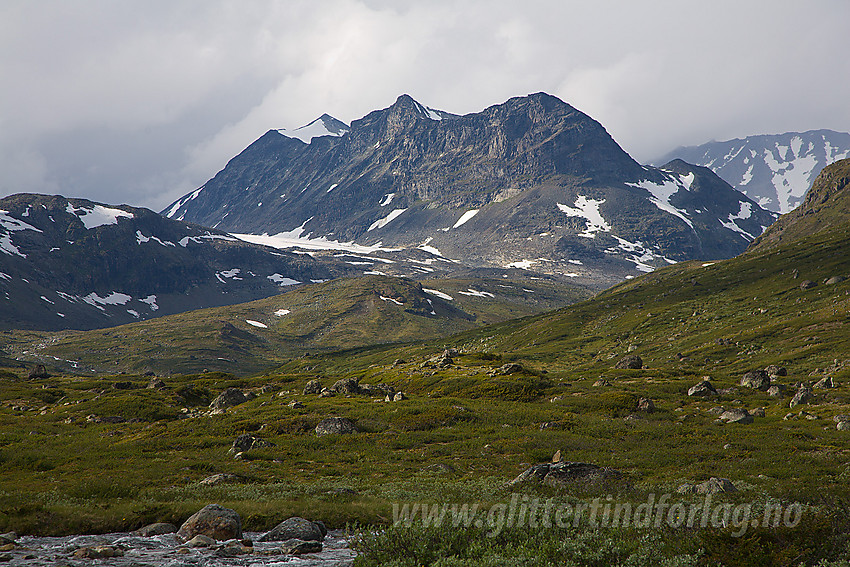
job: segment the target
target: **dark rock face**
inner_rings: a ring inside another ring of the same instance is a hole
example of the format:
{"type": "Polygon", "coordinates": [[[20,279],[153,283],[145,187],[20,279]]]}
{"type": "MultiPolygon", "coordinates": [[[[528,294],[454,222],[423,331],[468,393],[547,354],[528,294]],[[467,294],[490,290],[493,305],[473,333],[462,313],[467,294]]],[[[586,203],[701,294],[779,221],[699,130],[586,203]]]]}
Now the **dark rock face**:
{"type": "Polygon", "coordinates": [[[264,542],[271,541],[284,541],[294,539],[305,541],[313,541],[320,542],[325,538],[321,528],[318,524],[300,517],[292,517],[282,522],[259,538],[258,541],[264,542]]]}
{"type": "Polygon", "coordinates": [[[330,417],[324,419],[316,426],[315,431],[317,435],[340,434],[349,434],[357,432],[354,423],[350,419],[341,417],[330,417]]]}
{"type": "Polygon", "coordinates": [[[49,378],[50,374],[46,370],[44,365],[39,364],[34,367],[29,373],[29,379],[42,379],[49,378]]]}
{"type": "Polygon", "coordinates": [[[177,537],[183,541],[187,541],[198,535],[204,535],[219,541],[242,538],[241,520],[238,514],[233,510],[225,508],[217,504],[210,504],[197,512],[184,522],[177,533],[177,537]]]}
{"type": "Polygon", "coordinates": [[[273,129],[257,140],[197,191],[183,197],[164,210],[165,214],[238,233],[271,234],[294,231],[303,236],[414,249],[425,243],[449,257],[474,266],[502,266],[529,258],[549,258],[553,262],[544,269],[558,273],[601,270],[624,275],[667,263],[665,259],[718,258],[735,256],[775,218],[709,171],[677,160],[660,168],[644,168],[623,151],[599,123],[553,96],[537,92],[462,117],[428,110],[405,94],[389,107],[354,121],[345,135],[317,137],[308,144],[273,129]],[[582,268],[568,262],[582,260],[582,268]],[[545,233],[548,238],[528,238],[545,233]]]}

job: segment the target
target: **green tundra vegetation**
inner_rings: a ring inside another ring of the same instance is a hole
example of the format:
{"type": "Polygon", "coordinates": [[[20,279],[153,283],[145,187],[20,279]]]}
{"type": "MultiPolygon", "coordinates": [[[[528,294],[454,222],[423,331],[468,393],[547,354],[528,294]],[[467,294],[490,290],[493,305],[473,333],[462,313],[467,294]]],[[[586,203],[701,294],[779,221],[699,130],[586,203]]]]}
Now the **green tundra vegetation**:
{"type": "Polygon", "coordinates": [[[106,373],[29,378],[27,370],[6,357],[0,398],[0,530],[47,534],[133,529],[154,521],[179,522],[212,501],[239,511],[247,530],[263,530],[292,514],[359,531],[360,565],[796,565],[846,565],[850,552],[850,432],[837,427],[850,412],[850,251],[850,224],[840,223],[755,245],[745,254],[727,261],[680,263],[626,282],[575,305],[438,338],[302,353],[260,370],[160,374],[163,385],[149,389],[150,375],[106,373]],[[394,504],[478,503],[486,509],[520,496],[577,504],[599,498],[638,503],[665,492],[686,503],[701,503],[703,495],[676,493],[680,485],[700,483],[713,477],[730,479],[737,491],[714,495],[714,502],[754,506],[799,504],[803,519],[794,527],[707,527],[506,527],[493,535],[486,525],[394,525],[394,504]],[[509,482],[532,464],[550,462],[558,450],[563,460],[609,467],[623,474],[616,483],[547,485],[509,482]],[[743,374],[773,365],[788,370],[772,380],[788,388],[779,394],[739,385],[743,374]],[[348,417],[358,429],[354,434],[316,435],[315,427],[328,416],[348,417]],[[348,378],[367,393],[304,394],[308,382],[318,379],[325,388],[348,378]],[[208,405],[228,387],[254,394],[252,399],[219,412],[208,405]],[[720,409],[745,408],[755,416],[751,423],[727,423],[717,418],[720,409]],[[800,383],[815,384],[828,377],[835,387],[813,388],[807,402],[789,407],[800,383]],[[234,455],[228,449],[244,433],[272,443],[234,455]],[[689,396],[687,390],[707,377],[720,393],[706,397],[689,396]],[[236,475],[232,482],[211,486],[200,482],[216,472],[236,475]],[[642,358],[641,368],[617,368],[628,354],[642,358]],[[404,392],[406,400],[385,401],[384,391],[404,392]]]}

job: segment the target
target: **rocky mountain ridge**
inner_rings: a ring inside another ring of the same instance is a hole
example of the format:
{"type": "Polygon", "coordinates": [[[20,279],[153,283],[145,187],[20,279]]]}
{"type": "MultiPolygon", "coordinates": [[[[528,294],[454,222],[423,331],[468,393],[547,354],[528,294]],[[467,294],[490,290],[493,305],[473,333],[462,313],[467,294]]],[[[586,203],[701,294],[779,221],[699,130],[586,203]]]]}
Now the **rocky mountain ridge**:
{"type": "Polygon", "coordinates": [[[776,218],[730,187],[709,170],[676,161],[660,168],[639,165],[620,147],[598,122],[553,96],[540,92],[463,116],[430,109],[404,94],[391,106],[354,121],[347,131],[328,115],[303,128],[306,143],[291,131],[270,130],[227,164],[212,180],[165,208],[164,215],[214,227],[263,244],[285,247],[353,243],[368,253],[383,250],[418,250],[427,252],[433,261],[453,261],[475,267],[520,267],[608,285],[670,263],[691,258],[712,259],[736,256],[776,218]]]}

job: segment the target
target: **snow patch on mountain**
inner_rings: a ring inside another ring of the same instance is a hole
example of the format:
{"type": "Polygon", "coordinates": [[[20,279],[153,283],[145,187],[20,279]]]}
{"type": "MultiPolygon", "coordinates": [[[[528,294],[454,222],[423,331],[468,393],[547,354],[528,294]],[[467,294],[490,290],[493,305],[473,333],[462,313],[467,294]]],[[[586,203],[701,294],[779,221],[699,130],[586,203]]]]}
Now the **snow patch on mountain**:
{"type": "Polygon", "coordinates": [[[673,174],[669,174],[666,180],[662,183],[655,183],[651,181],[645,180],[638,183],[626,183],[626,185],[643,189],[647,191],[652,195],[650,200],[656,207],[681,219],[692,229],[694,229],[693,223],[687,216],[687,211],[673,206],[670,202],[670,198],[681,190],[689,190],[694,179],[694,175],[692,172],[685,175],[677,176],[673,174]]]}
{"type": "Polygon", "coordinates": [[[0,229],[5,233],[0,235],[0,251],[8,255],[17,255],[26,258],[26,254],[21,252],[20,250],[12,241],[11,233],[17,231],[30,230],[41,233],[44,232],[39,229],[23,221],[10,216],[9,211],[0,210],[0,229]]]}
{"type": "Polygon", "coordinates": [[[590,238],[594,238],[596,232],[602,231],[607,232],[611,232],[611,227],[602,216],[598,206],[604,203],[606,199],[598,200],[590,199],[583,195],[579,195],[576,199],[574,208],[557,202],[557,207],[568,216],[573,217],[581,217],[587,219],[586,228],[579,236],[590,238]]]}
{"type": "Polygon", "coordinates": [[[304,236],[305,226],[309,219],[293,230],[272,235],[265,233],[260,235],[250,234],[233,234],[232,236],[244,241],[272,247],[279,249],[298,248],[317,250],[338,250],[351,252],[359,254],[368,254],[378,251],[398,251],[399,249],[382,247],[380,243],[370,246],[356,244],[352,242],[341,242],[334,240],[329,240],[325,237],[311,238],[304,236]]]}
{"type": "Polygon", "coordinates": [[[134,214],[115,208],[110,208],[99,205],[95,205],[91,208],[82,207],[76,208],[69,202],[66,208],[66,212],[77,216],[87,229],[91,229],[106,225],[117,224],[119,218],[134,218],[134,214]]]}
{"type": "Polygon", "coordinates": [[[479,209],[472,209],[465,212],[455,223],[451,228],[455,229],[461,226],[473,218],[479,211],[479,209]]]}
{"type": "Polygon", "coordinates": [[[306,125],[292,130],[281,129],[275,130],[280,134],[289,138],[293,138],[298,139],[307,144],[310,144],[314,138],[326,136],[340,137],[349,131],[349,127],[337,119],[325,114],[306,125]]]}
{"type": "Polygon", "coordinates": [[[280,286],[286,286],[300,284],[301,282],[297,280],[287,277],[280,275],[282,274],[275,273],[266,277],[268,279],[280,286]]]}
{"type": "Polygon", "coordinates": [[[384,227],[407,210],[406,208],[402,209],[395,209],[390,213],[386,216],[378,220],[371,224],[367,231],[370,232],[375,229],[379,229],[384,227]]]}
{"type": "Polygon", "coordinates": [[[442,299],[450,301],[453,300],[453,297],[441,291],[427,288],[422,288],[424,292],[433,295],[442,299]]]}

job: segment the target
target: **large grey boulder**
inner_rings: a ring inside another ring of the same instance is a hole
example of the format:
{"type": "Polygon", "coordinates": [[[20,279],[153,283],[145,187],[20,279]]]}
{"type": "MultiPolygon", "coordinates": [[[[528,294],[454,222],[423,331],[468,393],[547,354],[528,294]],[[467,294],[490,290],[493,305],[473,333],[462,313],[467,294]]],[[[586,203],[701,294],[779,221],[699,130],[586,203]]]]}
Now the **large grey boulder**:
{"type": "Polygon", "coordinates": [[[703,381],[691,387],[688,391],[688,396],[699,397],[704,397],[711,396],[719,394],[709,380],[703,380],[703,381]]]}
{"type": "Polygon", "coordinates": [[[725,411],[720,415],[720,419],[725,421],[728,423],[749,424],[754,422],[753,416],[745,409],[741,408],[733,408],[725,411]]]}
{"type": "Polygon", "coordinates": [[[277,525],[271,530],[261,536],[258,541],[262,542],[275,541],[284,541],[294,539],[304,541],[321,541],[325,538],[321,527],[316,523],[300,517],[291,517],[277,525]]]}
{"type": "Polygon", "coordinates": [[[353,378],[344,378],[337,381],[330,389],[339,394],[346,395],[346,394],[351,395],[359,394],[361,390],[358,381],[353,378]]]}
{"type": "Polygon", "coordinates": [[[322,389],[322,385],[319,379],[314,379],[307,382],[303,391],[303,395],[317,394],[321,393],[322,389]]]}
{"type": "Polygon", "coordinates": [[[528,482],[541,483],[551,486],[561,486],[573,483],[592,484],[603,484],[624,478],[623,474],[616,470],[587,463],[563,461],[551,463],[544,463],[533,465],[514,479],[510,484],[511,486],[528,482]]]}
{"type": "Polygon", "coordinates": [[[349,434],[357,432],[354,423],[350,419],[341,417],[330,417],[324,419],[316,426],[315,431],[317,435],[340,434],[349,434]]]}
{"type": "Polygon", "coordinates": [[[812,390],[806,384],[801,385],[797,392],[792,399],[789,405],[790,408],[793,408],[798,405],[808,403],[811,398],[812,394],[812,390]]]}
{"type": "Polygon", "coordinates": [[[246,402],[248,401],[248,397],[240,390],[236,388],[228,388],[212,401],[209,407],[213,409],[223,410],[246,402]]]}
{"type": "Polygon", "coordinates": [[[272,442],[247,434],[242,434],[234,440],[233,444],[229,451],[230,454],[234,454],[254,449],[266,447],[271,447],[276,446],[272,442]]]}
{"type": "Polygon", "coordinates": [[[763,391],[767,391],[771,384],[769,373],[764,370],[754,370],[744,374],[740,382],[741,386],[747,387],[763,391]]]}
{"type": "Polygon", "coordinates": [[[221,541],[242,538],[241,520],[238,514],[234,510],[223,507],[217,504],[210,504],[197,512],[184,522],[176,534],[181,541],[188,541],[198,535],[203,535],[221,541]]]}

